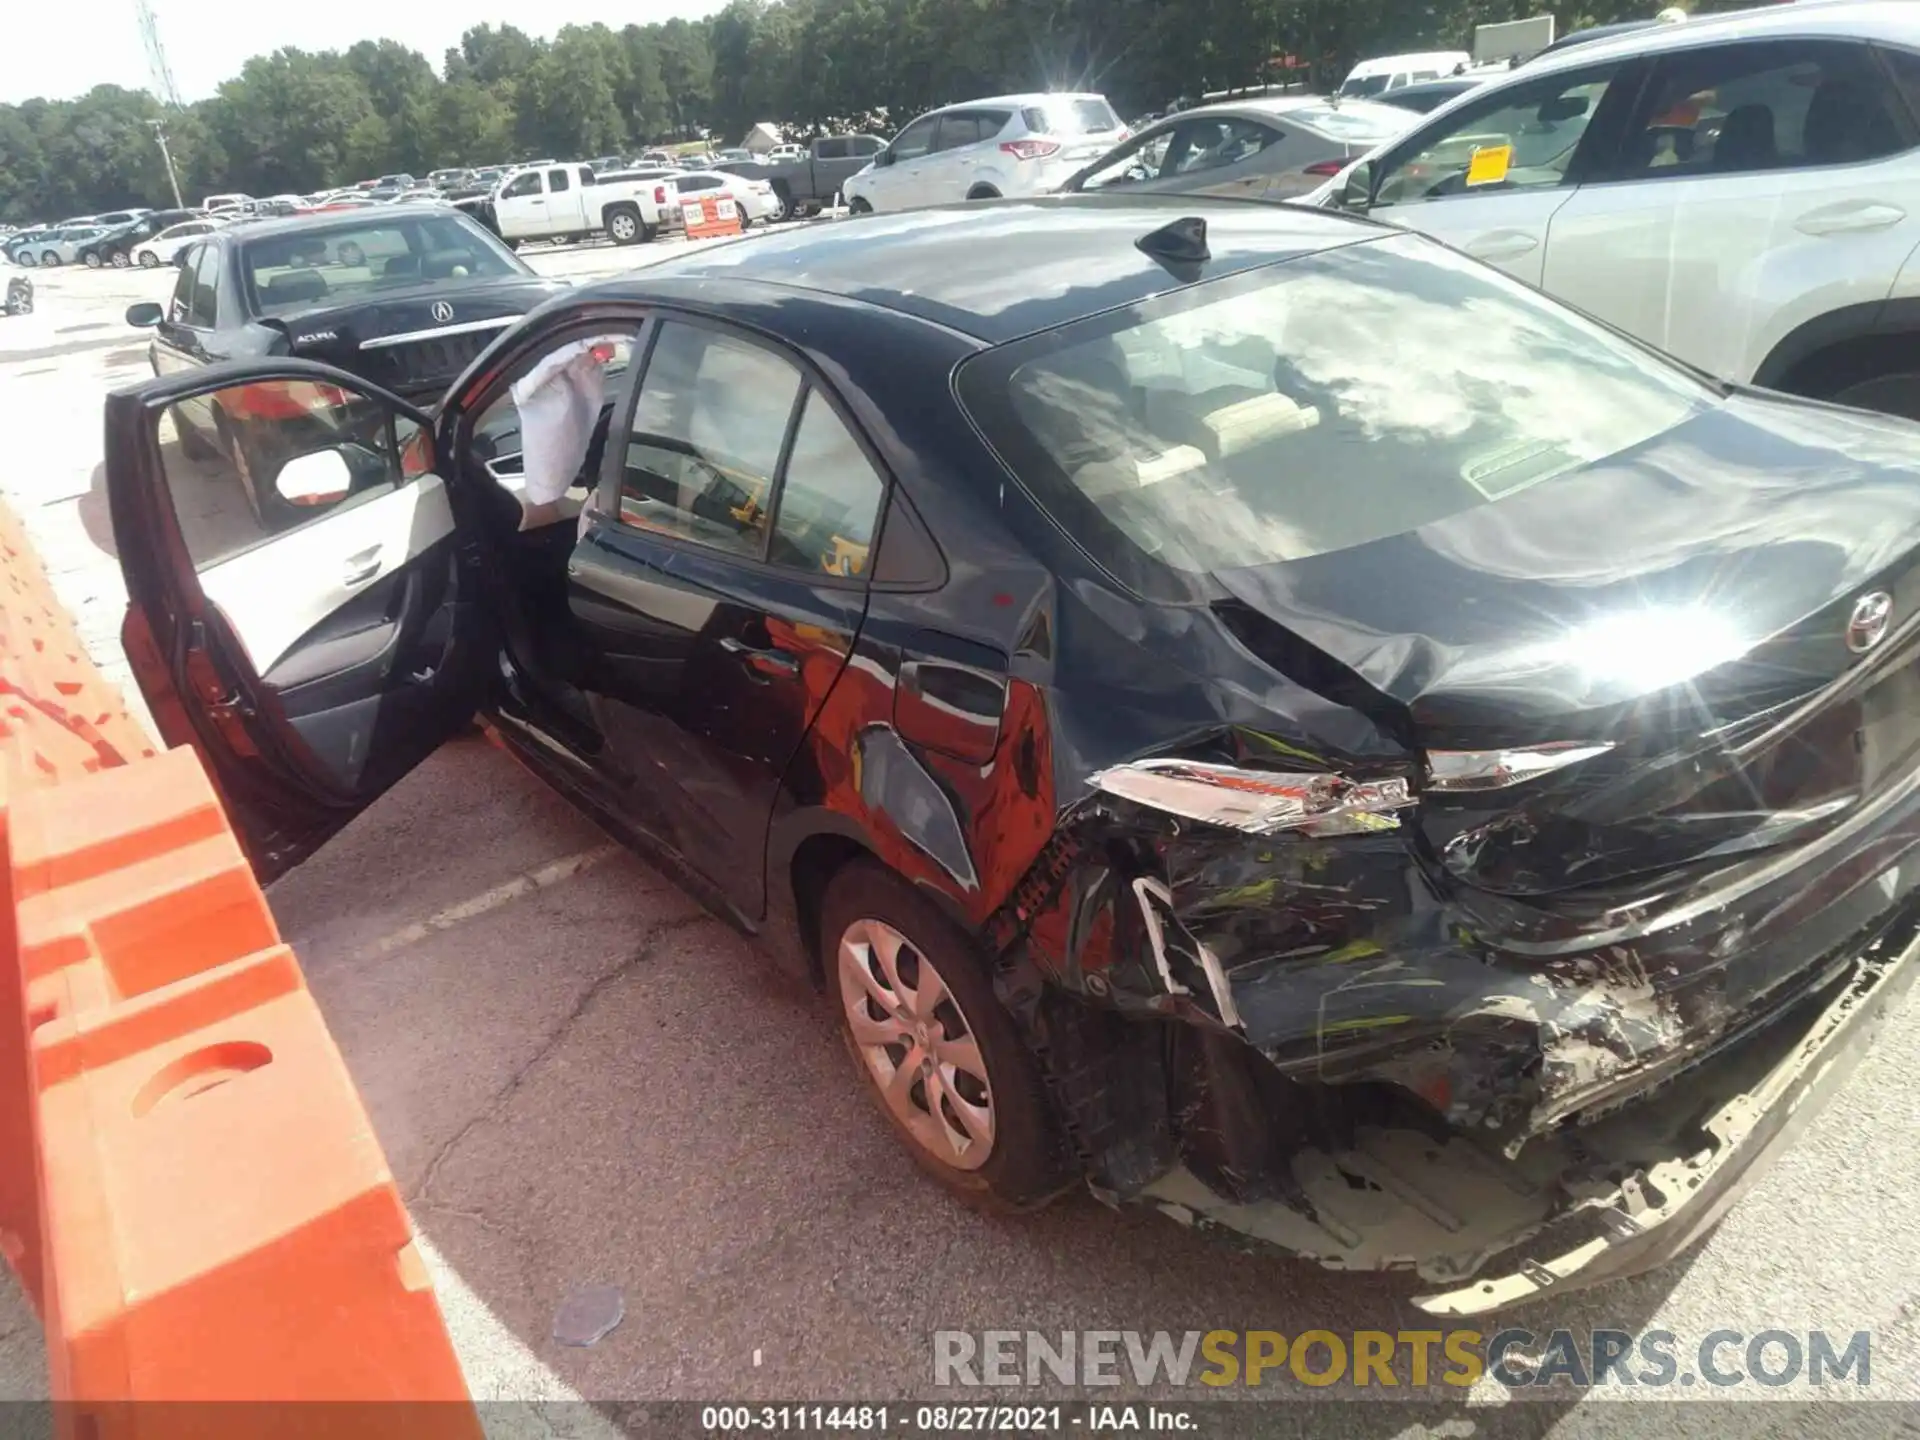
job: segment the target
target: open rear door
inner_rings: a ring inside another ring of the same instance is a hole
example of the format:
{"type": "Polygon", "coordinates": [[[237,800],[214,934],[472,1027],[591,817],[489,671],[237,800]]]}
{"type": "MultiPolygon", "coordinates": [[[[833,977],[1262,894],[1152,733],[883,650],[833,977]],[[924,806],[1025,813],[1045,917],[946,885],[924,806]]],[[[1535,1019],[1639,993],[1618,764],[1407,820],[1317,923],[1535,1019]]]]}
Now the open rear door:
{"type": "Polygon", "coordinates": [[[285,359],[201,368],[116,392],[106,400],[106,476],[115,545],[130,596],[122,643],[166,742],[194,745],[214,776],[263,882],[296,864],[468,721],[483,700],[497,646],[475,546],[463,542],[427,415],[362,380],[314,362],[285,359]]]}

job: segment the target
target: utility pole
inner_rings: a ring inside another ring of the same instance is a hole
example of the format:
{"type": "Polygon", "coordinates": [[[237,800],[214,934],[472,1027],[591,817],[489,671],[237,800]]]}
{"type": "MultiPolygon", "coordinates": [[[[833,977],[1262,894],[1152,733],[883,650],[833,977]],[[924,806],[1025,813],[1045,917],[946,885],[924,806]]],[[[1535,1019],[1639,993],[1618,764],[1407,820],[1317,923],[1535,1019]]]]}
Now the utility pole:
{"type": "Polygon", "coordinates": [[[164,161],[176,208],[181,209],[185,207],[166,137],[164,122],[157,119],[146,121],[152,127],[164,161]]]}

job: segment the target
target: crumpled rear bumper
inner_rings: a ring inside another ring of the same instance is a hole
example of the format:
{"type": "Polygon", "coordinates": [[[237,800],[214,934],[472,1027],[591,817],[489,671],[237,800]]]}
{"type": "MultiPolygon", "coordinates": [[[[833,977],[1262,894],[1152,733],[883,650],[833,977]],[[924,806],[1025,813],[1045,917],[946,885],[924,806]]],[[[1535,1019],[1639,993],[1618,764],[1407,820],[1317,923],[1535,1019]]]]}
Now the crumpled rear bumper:
{"type": "Polygon", "coordinates": [[[1182,1167],[1147,1185],[1140,1196],[1181,1221],[1228,1229],[1337,1269],[1411,1269],[1443,1287],[1414,1297],[1417,1307],[1437,1316],[1469,1316],[1495,1311],[1542,1295],[1641,1273],[1677,1257],[1720,1220],[1770,1159],[1808,1125],[1866,1051],[1877,1028],[1920,972],[1920,922],[1911,921],[1832,968],[1821,984],[1772,1023],[1691,1070],[1670,1090],[1654,1093],[1594,1123],[1546,1136],[1509,1161],[1462,1135],[1442,1144],[1407,1129],[1364,1128],[1340,1151],[1307,1150],[1295,1159],[1293,1174],[1308,1208],[1271,1201],[1231,1203],[1182,1167]]]}
{"type": "Polygon", "coordinates": [[[1489,1312],[1556,1290],[1581,1287],[1654,1269],[1682,1254],[1722,1218],[1761,1171],[1813,1121],[1868,1049],[1875,1032],[1920,972],[1920,934],[1893,956],[1861,956],[1798,1041],[1751,1086],[1726,1095],[1701,1128],[1710,1140],[1709,1148],[1652,1165],[1630,1194],[1620,1192],[1611,1204],[1592,1207],[1602,1232],[1561,1250],[1555,1246],[1556,1227],[1550,1225],[1526,1249],[1547,1259],[1528,1258],[1458,1288],[1417,1296],[1414,1303],[1435,1316],[1464,1316],[1489,1312]]]}

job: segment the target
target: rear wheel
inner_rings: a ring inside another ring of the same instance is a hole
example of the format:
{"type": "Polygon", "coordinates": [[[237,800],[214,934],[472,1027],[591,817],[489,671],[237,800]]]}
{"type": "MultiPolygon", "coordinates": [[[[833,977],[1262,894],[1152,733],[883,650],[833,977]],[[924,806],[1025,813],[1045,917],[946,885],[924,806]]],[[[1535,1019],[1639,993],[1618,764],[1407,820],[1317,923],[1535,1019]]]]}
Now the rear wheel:
{"type": "Polygon", "coordinates": [[[25,268],[33,268],[36,263],[35,258],[30,251],[22,250],[14,256],[15,262],[25,268]]]}
{"type": "Polygon", "coordinates": [[[98,251],[87,251],[82,258],[86,267],[90,269],[101,269],[105,263],[104,259],[98,251]]]}
{"type": "Polygon", "coordinates": [[[156,252],[150,250],[140,252],[139,261],[141,268],[158,268],[161,263],[156,252]]]}
{"type": "Polygon", "coordinates": [[[617,245],[630,245],[640,242],[644,227],[636,210],[624,207],[613,210],[606,218],[606,231],[610,239],[617,245]]]}
{"type": "Polygon", "coordinates": [[[848,206],[850,213],[857,215],[864,215],[873,213],[873,207],[865,198],[856,196],[850,200],[848,206]]]}
{"type": "Polygon", "coordinates": [[[823,897],[821,945],[844,1041],[872,1096],[920,1167],[961,1197],[999,1209],[1033,1209],[1069,1187],[1073,1178],[1059,1161],[1060,1148],[1036,1063],[993,991],[985,962],[970,941],[910,887],[877,863],[858,861],[837,871],[823,897]]]}
{"type": "Polygon", "coordinates": [[[130,257],[126,251],[122,250],[114,252],[111,258],[112,267],[122,269],[129,268],[131,264],[130,257]]]}
{"type": "Polygon", "coordinates": [[[60,256],[51,249],[42,253],[40,260],[41,266],[49,268],[59,266],[62,262],[60,256]]]}

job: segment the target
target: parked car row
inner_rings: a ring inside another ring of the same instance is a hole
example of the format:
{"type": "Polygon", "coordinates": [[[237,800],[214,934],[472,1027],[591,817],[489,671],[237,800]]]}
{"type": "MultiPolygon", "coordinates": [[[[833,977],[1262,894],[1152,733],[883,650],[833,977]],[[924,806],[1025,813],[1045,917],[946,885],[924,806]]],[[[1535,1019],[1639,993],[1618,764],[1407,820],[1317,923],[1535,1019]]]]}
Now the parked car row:
{"type": "Polygon", "coordinates": [[[640,244],[680,225],[682,202],[708,194],[727,196],[738,208],[743,227],[780,218],[788,211],[770,182],[739,173],[647,167],[603,174],[585,163],[532,166],[507,174],[490,193],[453,202],[513,246],[530,241],[577,241],[599,233],[621,245],[640,244]]]}

